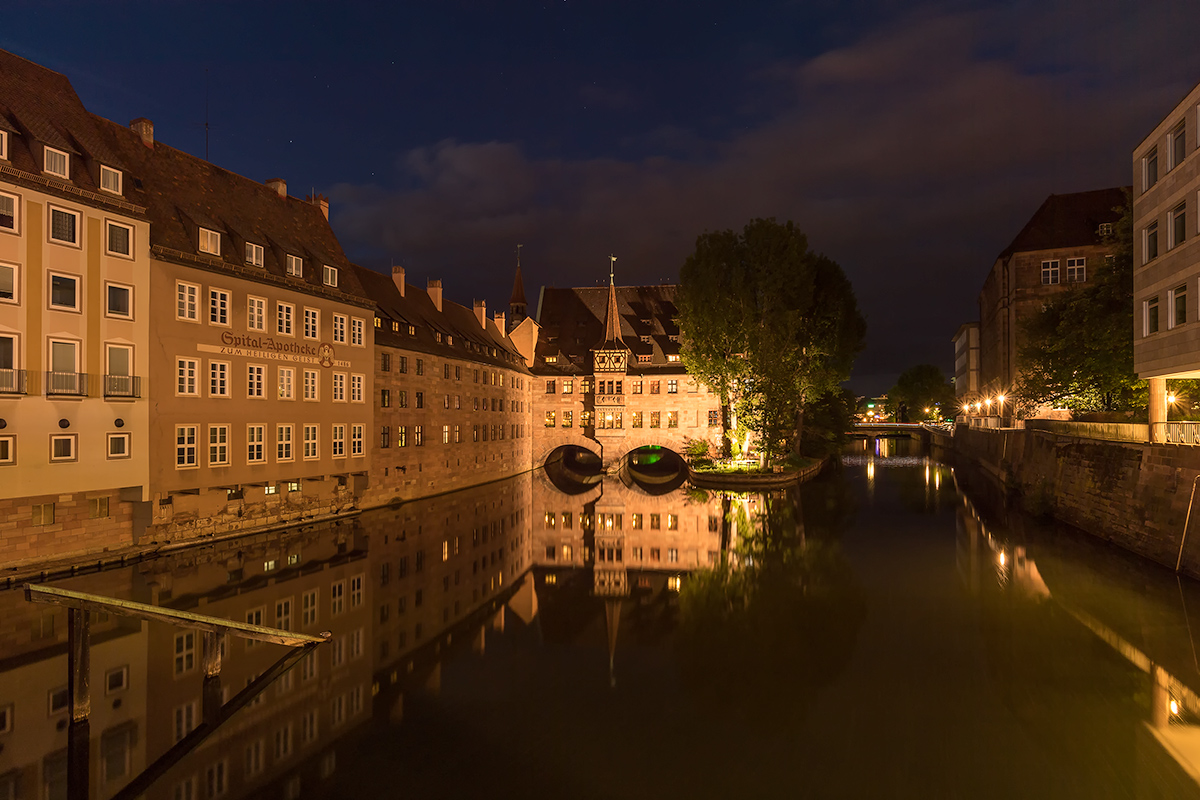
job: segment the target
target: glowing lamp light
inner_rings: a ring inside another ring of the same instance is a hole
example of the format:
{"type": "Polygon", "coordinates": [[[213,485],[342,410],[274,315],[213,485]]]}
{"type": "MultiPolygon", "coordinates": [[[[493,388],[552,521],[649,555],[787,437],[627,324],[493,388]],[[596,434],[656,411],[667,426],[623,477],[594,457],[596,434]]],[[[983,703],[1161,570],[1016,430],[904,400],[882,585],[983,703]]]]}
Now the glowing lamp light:
{"type": "Polygon", "coordinates": [[[977,401],[975,405],[976,411],[979,411],[981,408],[981,404],[978,402],[977,401]]]}
{"type": "Polygon", "coordinates": [[[965,412],[969,412],[970,408],[970,404],[964,404],[963,407],[963,411],[965,412]]]}
{"type": "Polygon", "coordinates": [[[1005,566],[1006,562],[1006,557],[1004,552],[999,553],[999,563],[1001,567],[1005,566]]]}
{"type": "Polygon", "coordinates": [[[1166,399],[1169,404],[1173,404],[1176,403],[1177,399],[1176,395],[1172,394],[1168,394],[1166,399]]]}
{"type": "Polygon", "coordinates": [[[1177,715],[1179,714],[1179,706],[1177,701],[1173,697],[1170,702],[1170,710],[1172,714],[1177,715]]]}
{"type": "Polygon", "coordinates": [[[986,405],[989,409],[992,403],[992,399],[988,397],[985,401],[986,405]]]}
{"type": "Polygon", "coordinates": [[[930,408],[925,408],[923,412],[927,414],[930,413],[930,408]]]}
{"type": "Polygon", "coordinates": [[[1005,400],[1005,396],[1001,394],[1002,395],[998,395],[997,400],[999,403],[1003,404],[1005,400]]]}

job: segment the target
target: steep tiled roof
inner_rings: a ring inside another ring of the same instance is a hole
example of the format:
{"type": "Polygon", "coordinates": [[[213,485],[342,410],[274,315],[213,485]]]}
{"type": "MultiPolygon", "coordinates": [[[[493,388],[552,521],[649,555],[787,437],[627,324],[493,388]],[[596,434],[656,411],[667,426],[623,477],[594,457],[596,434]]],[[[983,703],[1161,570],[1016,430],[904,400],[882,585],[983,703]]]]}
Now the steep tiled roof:
{"type": "MultiPolygon", "coordinates": [[[[591,353],[598,343],[606,340],[606,322],[610,287],[545,288],[542,294],[539,323],[541,327],[536,353],[536,369],[540,370],[590,373],[592,369],[591,353]],[[551,366],[545,364],[545,356],[559,357],[551,366]]],[[[629,372],[663,370],[679,371],[683,365],[668,361],[668,356],[679,354],[677,311],[674,301],[677,287],[672,285],[615,287],[616,315],[621,339],[631,352],[629,372]],[[650,357],[648,364],[638,357],[650,357]]]]}
{"type": "Polygon", "coordinates": [[[1121,214],[1115,209],[1123,205],[1125,194],[1130,187],[1116,187],[1106,189],[1059,195],[1050,195],[1007,248],[998,257],[1004,259],[1015,253],[1097,244],[1101,241],[1097,230],[1101,224],[1117,222],[1121,214]]]}
{"type": "Polygon", "coordinates": [[[474,310],[448,300],[443,299],[440,313],[425,289],[407,283],[403,297],[391,277],[358,265],[353,265],[357,280],[376,305],[377,313],[385,321],[375,331],[376,343],[447,357],[463,359],[524,371],[524,362],[508,338],[497,327],[493,319],[485,319],[486,325],[481,326],[474,310]],[[398,331],[392,331],[391,321],[397,322],[398,331]],[[406,328],[413,325],[414,332],[411,336],[406,328]],[[442,340],[437,342],[437,333],[442,333],[442,340]]]}
{"type": "Polygon", "coordinates": [[[156,141],[150,148],[128,127],[92,116],[106,146],[117,153],[135,179],[135,193],[146,206],[151,223],[151,243],[158,257],[203,268],[214,269],[319,295],[356,302],[365,302],[366,294],[319,206],[293,197],[280,197],[274,189],[156,141]],[[221,233],[221,254],[216,257],[199,251],[199,230],[201,226],[221,233]],[[264,266],[248,266],[245,261],[245,244],[249,242],[264,247],[264,266]],[[303,277],[293,277],[285,274],[288,254],[303,258],[303,277]],[[323,265],[338,269],[337,288],[324,286],[323,265]]]}

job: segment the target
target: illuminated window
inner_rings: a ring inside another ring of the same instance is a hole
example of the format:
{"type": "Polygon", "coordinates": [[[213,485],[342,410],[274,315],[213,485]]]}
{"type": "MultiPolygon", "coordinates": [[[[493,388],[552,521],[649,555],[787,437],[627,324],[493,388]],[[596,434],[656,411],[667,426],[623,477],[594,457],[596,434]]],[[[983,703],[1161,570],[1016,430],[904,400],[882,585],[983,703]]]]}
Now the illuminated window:
{"type": "Polygon", "coordinates": [[[264,251],[263,246],[246,241],[244,255],[246,264],[257,267],[264,267],[264,251]]]}
{"type": "Polygon", "coordinates": [[[219,233],[205,228],[199,228],[199,250],[203,253],[219,256],[221,251],[221,241],[219,233]]]}

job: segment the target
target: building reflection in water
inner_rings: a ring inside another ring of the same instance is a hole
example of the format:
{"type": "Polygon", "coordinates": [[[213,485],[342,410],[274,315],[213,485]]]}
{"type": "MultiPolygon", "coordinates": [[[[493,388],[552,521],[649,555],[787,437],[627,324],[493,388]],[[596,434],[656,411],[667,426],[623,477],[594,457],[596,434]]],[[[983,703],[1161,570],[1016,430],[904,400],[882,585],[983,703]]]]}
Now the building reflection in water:
{"type": "MultiPolygon", "coordinates": [[[[1200,797],[1200,669],[1188,606],[1197,604],[1197,588],[1173,576],[1155,574],[1147,581],[1135,575],[1120,576],[1129,585],[1113,587],[1114,574],[1082,574],[1081,560],[1058,554],[1044,542],[1039,542],[1059,580],[1045,578],[1028,547],[1015,541],[1038,537],[1025,530],[1029,521],[1015,516],[1005,520],[1012,530],[988,524],[967,496],[960,493],[957,522],[956,561],[959,577],[981,609],[996,608],[997,599],[1009,599],[1002,607],[1005,623],[988,622],[990,630],[1005,629],[1009,637],[1022,638],[1022,622],[1034,649],[1049,610],[1060,611],[1143,675],[1145,683],[1134,694],[1141,701],[1143,720],[1135,734],[1136,765],[1130,778],[1137,797],[1200,797]],[[1113,595],[1136,598],[1134,605],[1111,603],[1113,595]]],[[[1018,675],[1021,668],[1011,664],[1006,669],[1018,675]]],[[[1030,676],[1031,684],[1043,676],[1030,676]]]]}

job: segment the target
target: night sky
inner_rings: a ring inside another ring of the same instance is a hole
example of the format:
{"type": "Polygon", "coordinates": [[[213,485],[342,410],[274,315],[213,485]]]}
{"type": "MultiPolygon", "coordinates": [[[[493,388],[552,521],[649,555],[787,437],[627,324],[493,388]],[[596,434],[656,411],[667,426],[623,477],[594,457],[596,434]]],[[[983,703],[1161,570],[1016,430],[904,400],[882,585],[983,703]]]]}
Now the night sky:
{"type": "Polygon", "coordinates": [[[673,282],[698,233],[741,226],[756,216],[793,220],[849,274],[868,323],[868,342],[850,386],[861,393],[886,391],[902,369],[924,361],[952,370],[952,336],[960,323],[978,318],[976,296],[993,261],[1047,195],[1129,184],[1132,149],[1200,78],[1200,17],[1193,2],[1045,2],[912,3],[864,0],[803,2],[458,2],[325,3],[43,2],[5,2],[0,46],[67,75],[89,110],[121,123],[142,115],[154,120],[157,139],[203,158],[207,69],[210,161],[256,180],[283,177],[295,197],[316,191],[331,197],[331,222],[350,258],[380,270],[402,263],[412,284],[442,277],[451,300],[507,308],[518,242],[532,311],[540,285],[592,285],[607,279],[608,254],[615,254],[621,284],[673,282]]]}

